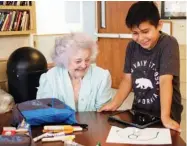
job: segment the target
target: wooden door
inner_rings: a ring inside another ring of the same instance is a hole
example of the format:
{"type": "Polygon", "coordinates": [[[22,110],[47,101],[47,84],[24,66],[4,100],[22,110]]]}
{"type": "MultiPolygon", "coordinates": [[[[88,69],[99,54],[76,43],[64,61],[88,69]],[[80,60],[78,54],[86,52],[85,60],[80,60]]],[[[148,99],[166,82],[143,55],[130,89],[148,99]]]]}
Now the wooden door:
{"type": "Polygon", "coordinates": [[[130,7],[134,2],[128,1],[106,1],[102,2],[100,1],[95,3],[97,3],[97,26],[98,34],[97,32],[98,38],[99,54],[96,62],[98,66],[99,66],[110,71],[112,79],[112,87],[114,88],[118,88],[123,76],[123,72],[125,60],[126,46],[127,48],[128,43],[131,39],[130,31],[125,24],[125,19],[128,11],[130,7]],[[103,18],[103,9],[104,7],[105,23],[105,28],[101,27],[104,25],[100,23],[102,23],[103,18]]]}

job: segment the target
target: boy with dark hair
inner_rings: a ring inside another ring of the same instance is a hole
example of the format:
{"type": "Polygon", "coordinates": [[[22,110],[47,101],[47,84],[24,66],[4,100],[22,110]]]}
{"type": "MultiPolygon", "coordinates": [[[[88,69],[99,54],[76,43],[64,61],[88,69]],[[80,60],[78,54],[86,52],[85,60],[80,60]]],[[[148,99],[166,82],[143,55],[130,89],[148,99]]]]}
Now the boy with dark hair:
{"type": "Polygon", "coordinates": [[[142,109],[160,115],[163,125],[168,128],[178,131],[181,131],[179,126],[181,119],[181,114],[183,107],[181,104],[181,96],[179,88],[179,47],[176,39],[173,37],[161,32],[162,24],[160,20],[159,12],[156,5],[152,2],[145,2],[141,1],[143,2],[138,2],[132,5],[128,12],[126,19],[126,24],[132,32],[132,41],[128,45],[126,53],[126,57],[124,69],[124,77],[120,85],[119,89],[117,93],[111,102],[102,107],[99,111],[113,111],[117,109],[123,102],[131,91],[133,89],[135,98],[134,99],[132,109],[142,109]]]}

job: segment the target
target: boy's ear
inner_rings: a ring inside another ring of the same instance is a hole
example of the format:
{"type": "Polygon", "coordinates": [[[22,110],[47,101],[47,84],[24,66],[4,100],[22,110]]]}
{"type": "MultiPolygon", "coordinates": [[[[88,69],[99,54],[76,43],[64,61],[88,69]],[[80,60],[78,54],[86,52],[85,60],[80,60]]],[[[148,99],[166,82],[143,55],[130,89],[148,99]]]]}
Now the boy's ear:
{"type": "Polygon", "coordinates": [[[159,21],[157,28],[160,32],[161,31],[163,26],[163,22],[164,21],[160,20],[159,21]]]}

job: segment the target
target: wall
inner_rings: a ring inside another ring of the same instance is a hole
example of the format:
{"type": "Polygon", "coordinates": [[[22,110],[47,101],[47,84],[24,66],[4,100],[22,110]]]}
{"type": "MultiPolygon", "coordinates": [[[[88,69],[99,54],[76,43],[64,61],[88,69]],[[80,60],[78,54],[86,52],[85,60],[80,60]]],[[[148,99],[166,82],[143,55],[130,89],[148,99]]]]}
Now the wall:
{"type": "Polygon", "coordinates": [[[54,34],[50,35],[50,34],[48,35],[38,35],[34,36],[35,48],[39,48],[39,50],[45,55],[45,59],[46,58],[48,63],[52,63],[51,57],[52,51],[54,46],[55,38],[64,35],[62,34],[54,34]]]}
{"type": "Polygon", "coordinates": [[[20,47],[26,46],[30,46],[30,36],[14,36],[2,37],[1,35],[0,40],[0,47],[1,45],[0,54],[0,60],[5,59],[7,59],[11,53],[15,50],[20,47]]]}
{"type": "Polygon", "coordinates": [[[36,13],[37,31],[37,35],[52,34],[59,34],[68,33],[72,31],[82,31],[82,1],[58,1],[54,0],[53,2],[49,1],[36,1],[36,13]]]}
{"type": "Polygon", "coordinates": [[[94,1],[83,1],[83,31],[87,32],[90,35],[94,38],[96,39],[96,36],[94,35],[96,31],[96,15],[95,11],[96,7],[96,2],[94,1]]]}

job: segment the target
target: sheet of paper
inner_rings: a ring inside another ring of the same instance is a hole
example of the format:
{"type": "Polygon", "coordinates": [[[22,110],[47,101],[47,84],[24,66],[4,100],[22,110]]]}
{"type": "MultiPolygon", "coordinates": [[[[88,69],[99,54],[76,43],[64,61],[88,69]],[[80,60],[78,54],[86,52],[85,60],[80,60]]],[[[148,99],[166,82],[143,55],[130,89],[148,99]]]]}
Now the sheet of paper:
{"type": "Polygon", "coordinates": [[[170,144],[172,143],[171,138],[170,130],[165,128],[150,128],[140,129],[133,127],[121,128],[114,126],[112,126],[106,141],[108,143],[118,143],[135,144],[170,144]]]}

